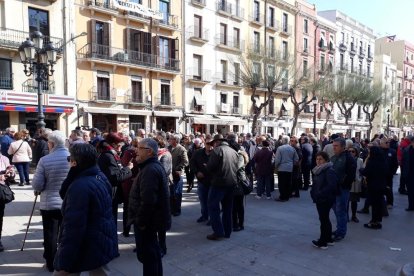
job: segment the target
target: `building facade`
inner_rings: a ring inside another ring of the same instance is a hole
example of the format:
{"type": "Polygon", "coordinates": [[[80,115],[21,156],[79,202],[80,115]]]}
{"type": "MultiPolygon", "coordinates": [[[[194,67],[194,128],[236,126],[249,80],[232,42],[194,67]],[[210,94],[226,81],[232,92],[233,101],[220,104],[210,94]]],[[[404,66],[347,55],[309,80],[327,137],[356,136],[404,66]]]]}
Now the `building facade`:
{"type": "Polygon", "coordinates": [[[35,132],[37,120],[38,90],[40,84],[41,96],[43,101],[46,127],[54,129],[59,129],[68,133],[71,123],[76,120],[76,116],[72,113],[75,103],[75,96],[73,83],[75,82],[74,65],[74,52],[71,40],[70,26],[73,22],[73,17],[68,6],[64,6],[66,2],[45,0],[35,1],[21,1],[9,0],[0,2],[0,122],[0,129],[4,129],[10,126],[20,129],[27,128],[33,136],[35,132]],[[54,66],[54,74],[45,81],[37,83],[35,74],[28,76],[23,72],[25,68],[21,62],[18,51],[19,45],[27,39],[33,31],[40,31],[44,36],[44,43],[52,42],[54,47],[58,49],[57,62],[54,66]]]}
{"type": "Polygon", "coordinates": [[[80,110],[79,114],[83,125],[96,127],[104,131],[120,131],[132,129],[136,130],[142,128],[149,132],[153,130],[178,131],[182,130],[183,107],[182,94],[182,42],[181,31],[183,27],[182,22],[182,1],[174,0],[141,1],[107,0],[76,0],[75,4],[76,22],[76,33],[87,32],[87,36],[79,38],[77,42],[77,98],[80,110]]]}
{"type": "MultiPolygon", "coordinates": [[[[335,58],[337,66],[335,70],[337,74],[342,74],[345,76],[354,75],[369,79],[372,82],[374,70],[374,59],[375,37],[372,29],[341,12],[336,10],[318,11],[318,15],[334,23],[337,28],[335,58]]],[[[339,132],[346,132],[352,137],[359,137],[363,138],[367,136],[367,132],[369,127],[361,105],[357,105],[352,109],[352,114],[347,124],[345,124],[345,117],[339,112],[338,108],[334,108],[334,119],[330,129],[332,133],[339,132]]]]}
{"type": "Polygon", "coordinates": [[[404,40],[396,40],[394,35],[389,37],[383,37],[376,40],[376,54],[383,55],[389,55],[391,58],[391,62],[396,64],[397,70],[401,71],[401,75],[397,74],[397,91],[399,91],[400,112],[392,115],[394,120],[397,120],[401,123],[400,126],[403,130],[404,134],[412,133],[414,125],[414,45],[404,40]]]}

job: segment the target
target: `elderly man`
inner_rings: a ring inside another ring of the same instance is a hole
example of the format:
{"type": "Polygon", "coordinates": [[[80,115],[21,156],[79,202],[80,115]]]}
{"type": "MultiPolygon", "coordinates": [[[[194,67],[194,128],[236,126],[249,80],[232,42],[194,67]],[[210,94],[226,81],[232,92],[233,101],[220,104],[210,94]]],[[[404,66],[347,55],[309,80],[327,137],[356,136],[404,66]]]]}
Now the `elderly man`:
{"type": "Polygon", "coordinates": [[[76,130],[72,130],[70,136],[69,135],[69,139],[66,140],[66,144],[64,145],[68,148],[72,148],[71,147],[76,144],[81,144],[85,143],[84,139],[83,138],[83,134],[82,130],[78,129],[74,129],[76,130]]]}
{"type": "Polygon", "coordinates": [[[164,168],[159,161],[157,156],[158,152],[158,144],[154,139],[148,138],[144,138],[138,145],[136,153],[140,171],[134,183],[130,193],[129,208],[129,223],[134,225],[135,236],[137,251],[137,258],[143,265],[143,276],[157,276],[163,274],[162,267],[162,253],[157,236],[157,232],[164,232],[170,229],[171,223],[171,218],[169,202],[168,179],[164,168]]]}
{"type": "Polygon", "coordinates": [[[207,239],[212,240],[220,240],[224,237],[229,239],[232,231],[232,219],[233,197],[234,189],[237,183],[238,158],[238,154],[234,149],[230,147],[228,142],[223,137],[221,134],[216,134],[212,142],[214,147],[207,164],[207,170],[211,177],[211,185],[208,196],[208,215],[209,213],[213,233],[207,236],[207,239]],[[222,216],[220,219],[220,203],[221,205],[222,216]]]}
{"type": "Polygon", "coordinates": [[[380,147],[382,150],[385,158],[387,162],[387,168],[388,170],[386,176],[386,189],[385,193],[387,206],[389,209],[393,207],[394,200],[393,191],[393,178],[398,169],[398,163],[397,154],[396,150],[390,147],[390,143],[389,142],[390,140],[385,137],[383,137],[380,141],[380,147]]]}
{"type": "Polygon", "coordinates": [[[339,180],[339,193],[337,196],[336,201],[333,207],[334,209],[337,222],[337,228],[333,235],[333,241],[340,241],[345,237],[347,230],[348,215],[347,214],[348,210],[348,206],[350,191],[352,184],[355,179],[356,173],[356,161],[350,154],[346,149],[346,142],[344,138],[337,138],[332,142],[334,155],[331,159],[332,164],[333,162],[333,167],[339,180]]]}
{"type": "Polygon", "coordinates": [[[8,157],[11,164],[11,157],[8,153],[8,150],[11,144],[14,140],[14,135],[16,131],[13,127],[10,127],[6,129],[6,133],[0,138],[1,154],[4,156],[8,157]]]}
{"type": "Polygon", "coordinates": [[[189,164],[187,152],[185,148],[180,144],[180,135],[176,134],[170,136],[170,149],[172,157],[172,167],[173,185],[170,186],[171,192],[171,211],[173,216],[179,216],[181,213],[181,208],[183,185],[183,181],[182,174],[185,167],[189,164]]]}
{"type": "Polygon", "coordinates": [[[141,138],[145,138],[146,134],[145,130],[143,129],[138,129],[136,135],[136,136],[141,138]]]}
{"type": "Polygon", "coordinates": [[[298,162],[299,158],[297,152],[293,147],[289,145],[289,136],[283,135],[281,141],[282,146],[277,147],[275,159],[275,166],[277,170],[278,178],[278,184],[280,196],[275,201],[283,202],[288,201],[291,195],[292,175],[294,164],[298,162]]]}
{"type": "Polygon", "coordinates": [[[32,182],[32,186],[36,194],[40,194],[40,209],[42,217],[43,226],[44,248],[44,253],[43,255],[46,261],[46,266],[49,271],[53,273],[53,262],[57,248],[57,240],[59,228],[62,220],[61,210],[62,200],[59,194],[59,190],[69,171],[69,164],[67,160],[69,153],[64,145],[65,141],[65,137],[63,133],[59,131],[53,131],[48,136],[47,144],[49,154],[43,157],[39,160],[35,174],[32,182]]]}

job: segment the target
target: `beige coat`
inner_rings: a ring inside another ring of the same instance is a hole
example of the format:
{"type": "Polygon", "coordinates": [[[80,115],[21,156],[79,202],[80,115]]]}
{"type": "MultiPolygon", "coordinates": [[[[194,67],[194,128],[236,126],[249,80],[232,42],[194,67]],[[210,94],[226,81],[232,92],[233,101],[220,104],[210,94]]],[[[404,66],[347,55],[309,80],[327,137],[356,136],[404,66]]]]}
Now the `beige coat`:
{"type": "Polygon", "coordinates": [[[19,141],[12,142],[8,150],[8,154],[13,156],[12,161],[13,163],[26,162],[30,162],[32,158],[32,151],[30,146],[27,142],[22,140],[17,140],[19,141]]]}

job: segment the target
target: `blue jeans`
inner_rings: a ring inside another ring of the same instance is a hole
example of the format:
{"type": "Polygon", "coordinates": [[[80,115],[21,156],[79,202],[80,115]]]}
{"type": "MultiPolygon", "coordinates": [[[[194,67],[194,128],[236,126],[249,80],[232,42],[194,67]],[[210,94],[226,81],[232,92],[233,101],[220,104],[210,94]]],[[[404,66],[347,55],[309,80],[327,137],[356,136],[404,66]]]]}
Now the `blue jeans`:
{"type": "Polygon", "coordinates": [[[181,214],[182,190],[183,192],[183,178],[180,176],[179,180],[175,181],[173,181],[173,185],[170,186],[170,195],[171,207],[171,211],[173,215],[177,215],[181,214]]]}
{"type": "Polygon", "coordinates": [[[181,175],[180,178],[178,181],[173,181],[173,186],[172,191],[173,195],[177,196],[181,196],[183,191],[183,178],[181,175]]]}
{"type": "Polygon", "coordinates": [[[198,184],[198,186],[197,191],[200,203],[201,209],[201,214],[203,218],[208,219],[208,196],[210,187],[211,186],[203,184],[199,179],[198,184]]]}
{"type": "Polygon", "coordinates": [[[29,166],[30,162],[17,162],[19,163],[14,163],[15,166],[18,171],[20,180],[20,183],[25,183],[23,182],[29,183],[29,166]]]}
{"type": "Polygon", "coordinates": [[[268,174],[270,175],[262,176],[257,175],[257,195],[260,196],[266,191],[266,196],[269,197],[271,196],[272,189],[272,185],[274,185],[272,175],[268,174]]]}
{"type": "Polygon", "coordinates": [[[219,237],[225,237],[229,238],[231,234],[232,230],[232,217],[233,197],[233,193],[234,187],[216,187],[212,186],[209,191],[208,198],[208,211],[213,230],[215,235],[219,237]],[[222,207],[222,217],[220,217],[220,202],[222,207]]]}
{"type": "Polygon", "coordinates": [[[335,204],[333,206],[337,222],[336,236],[340,236],[345,237],[347,231],[348,215],[347,209],[350,193],[350,191],[346,189],[340,189],[340,194],[336,198],[335,204]]]}

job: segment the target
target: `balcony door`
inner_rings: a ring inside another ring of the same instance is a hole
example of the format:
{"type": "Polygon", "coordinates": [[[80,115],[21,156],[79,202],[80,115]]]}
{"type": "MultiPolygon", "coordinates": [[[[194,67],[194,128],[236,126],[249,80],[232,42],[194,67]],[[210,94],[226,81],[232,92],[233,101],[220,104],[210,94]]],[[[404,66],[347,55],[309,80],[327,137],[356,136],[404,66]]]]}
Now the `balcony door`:
{"type": "Polygon", "coordinates": [[[170,106],[171,105],[171,101],[170,84],[168,83],[162,83],[161,86],[161,95],[160,104],[162,105],[166,105],[170,106]]]}
{"type": "Polygon", "coordinates": [[[159,10],[162,14],[163,18],[162,21],[164,24],[168,24],[169,22],[169,12],[170,14],[169,7],[169,1],[165,0],[159,0],[159,10]]]}
{"type": "Polygon", "coordinates": [[[143,96],[142,85],[142,81],[132,80],[131,83],[131,101],[135,103],[143,103],[143,96]]]}
{"type": "Polygon", "coordinates": [[[28,11],[29,17],[29,32],[40,31],[44,36],[48,36],[50,35],[49,28],[49,16],[48,11],[46,11],[29,7],[28,11]]]}
{"type": "Polygon", "coordinates": [[[110,100],[110,96],[109,77],[109,73],[107,72],[99,71],[97,75],[97,99],[99,100],[103,100],[108,101],[110,100]]]}

